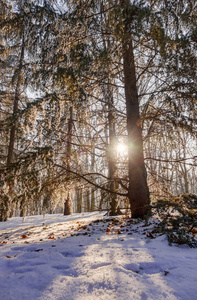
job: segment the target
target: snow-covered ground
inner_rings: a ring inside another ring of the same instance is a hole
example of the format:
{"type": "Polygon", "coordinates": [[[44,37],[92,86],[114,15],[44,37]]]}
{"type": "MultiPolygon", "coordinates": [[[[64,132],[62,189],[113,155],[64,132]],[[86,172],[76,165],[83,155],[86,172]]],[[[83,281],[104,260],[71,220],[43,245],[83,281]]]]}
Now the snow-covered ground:
{"type": "Polygon", "coordinates": [[[24,223],[21,218],[13,218],[4,223],[0,223],[0,299],[9,300],[42,300],[102,300],[135,300],[139,299],[148,300],[178,299],[185,300],[197,300],[197,249],[192,249],[186,246],[169,246],[166,237],[162,235],[154,239],[148,237],[153,225],[149,221],[149,226],[145,226],[144,222],[139,223],[122,217],[116,218],[108,218],[98,213],[83,213],[70,216],[56,215],[37,216],[27,217],[24,223]]]}

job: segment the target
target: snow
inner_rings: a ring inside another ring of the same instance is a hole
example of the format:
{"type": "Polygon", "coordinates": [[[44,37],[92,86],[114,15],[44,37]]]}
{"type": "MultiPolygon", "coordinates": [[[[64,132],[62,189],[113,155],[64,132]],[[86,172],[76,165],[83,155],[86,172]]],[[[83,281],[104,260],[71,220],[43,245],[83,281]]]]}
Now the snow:
{"type": "Polygon", "coordinates": [[[154,239],[149,239],[148,234],[153,226],[154,220],[150,220],[147,227],[143,221],[137,222],[121,217],[109,218],[98,212],[92,213],[75,214],[71,216],[55,215],[37,216],[27,217],[23,223],[21,218],[13,218],[4,223],[0,223],[0,299],[11,300],[37,300],[91,300],[95,299],[106,300],[139,300],[161,300],[165,299],[174,300],[178,299],[185,300],[195,300],[197,296],[197,250],[184,246],[169,246],[165,235],[158,236],[154,239]]]}

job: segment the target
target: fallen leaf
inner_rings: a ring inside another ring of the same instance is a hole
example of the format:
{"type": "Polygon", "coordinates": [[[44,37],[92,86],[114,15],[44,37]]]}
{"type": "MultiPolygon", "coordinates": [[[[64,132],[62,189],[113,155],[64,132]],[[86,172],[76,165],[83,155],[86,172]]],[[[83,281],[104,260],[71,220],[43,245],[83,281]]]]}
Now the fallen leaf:
{"type": "Polygon", "coordinates": [[[120,230],[115,230],[115,233],[118,234],[122,234],[120,230]]]}
{"type": "Polygon", "coordinates": [[[120,221],[118,219],[114,219],[112,222],[114,224],[116,224],[120,221]]]}
{"type": "Polygon", "coordinates": [[[28,238],[28,236],[26,235],[21,235],[21,238],[28,238]]]}
{"type": "Polygon", "coordinates": [[[49,239],[54,239],[54,236],[49,236],[48,240],[49,239]]]}
{"type": "Polygon", "coordinates": [[[147,236],[149,238],[154,239],[154,237],[151,232],[147,233],[146,237],[147,236]]]}
{"type": "Polygon", "coordinates": [[[164,274],[165,276],[169,274],[169,271],[166,271],[165,269],[164,274]]]}

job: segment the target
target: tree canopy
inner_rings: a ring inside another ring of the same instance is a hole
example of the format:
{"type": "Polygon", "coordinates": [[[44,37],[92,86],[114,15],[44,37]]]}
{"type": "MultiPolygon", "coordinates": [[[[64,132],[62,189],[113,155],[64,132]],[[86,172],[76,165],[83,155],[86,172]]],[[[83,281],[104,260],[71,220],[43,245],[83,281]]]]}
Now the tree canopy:
{"type": "Polygon", "coordinates": [[[131,208],[132,217],[143,217],[150,213],[151,203],[155,199],[181,193],[196,193],[195,149],[196,127],[196,19],[197,8],[193,0],[181,1],[121,0],[55,1],[51,0],[39,1],[13,1],[1,0],[0,33],[1,37],[0,52],[1,85],[0,90],[0,178],[0,220],[5,221],[9,216],[51,212],[64,203],[64,214],[82,210],[108,209],[111,215],[119,213],[121,208],[131,208]]]}

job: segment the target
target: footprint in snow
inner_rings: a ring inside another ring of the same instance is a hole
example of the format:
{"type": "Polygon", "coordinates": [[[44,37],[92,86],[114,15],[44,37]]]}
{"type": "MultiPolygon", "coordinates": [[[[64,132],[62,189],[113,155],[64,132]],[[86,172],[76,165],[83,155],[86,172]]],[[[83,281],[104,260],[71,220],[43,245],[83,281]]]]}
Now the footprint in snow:
{"type": "Polygon", "coordinates": [[[158,274],[164,272],[165,274],[165,272],[158,263],[154,262],[144,262],[140,263],[133,263],[127,264],[123,266],[126,270],[129,270],[136,273],[139,273],[139,275],[147,274],[151,275],[152,274],[158,274]]]}
{"type": "Polygon", "coordinates": [[[101,267],[105,267],[106,266],[111,265],[111,263],[101,263],[97,264],[93,265],[92,264],[91,269],[96,269],[101,267]]]}
{"type": "Polygon", "coordinates": [[[84,255],[84,253],[83,252],[77,253],[75,251],[75,253],[67,251],[65,252],[61,252],[61,254],[65,257],[80,257],[84,255]]]}
{"type": "Polygon", "coordinates": [[[22,258],[29,259],[33,259],[38,258],[38,255],[40,255],[36,252],[27,252],[22,255],[24,257],[22,258]]]}
{"type": "Polygon", "coordinates": [[[163,270],[162,270],[160,265],[158,263],[154,262],[143,262],[139,264],[140,272],[140,274],[157,274],[163,272],[163,270]]]}
{"type": "Polygon", "coordinates": [[[59,270],[65,270],[71,268],[69,266],[65,265],[55,265],[57,266],[52,266],[52,268],[59,270]]]}
{"type": "Polygon", "coordinates": [[[39,266],[46,265],[46,263],[33,261],[27,261],[23,263],[24,265],[31,266],[35,266],[35,267],[39,266]]]}
{"type": "Polygon", "coordinates": [[[70,266],[64,265],[56,265],[51,267],[54,269],[56,269],[56,270],[61,272],[61,275],[72,277],[78,277],[78,275],[76,271],[70,268],[70,266]]]}
{"type": "Polygon", "coordinates": [[[26,267],[22,267],[17,269],[16,268],[15,273],[21,273],[19,274],[23,273],[32,272],[34,269],[26,267]]]}
{"type": "Polygon", "coordinates": [[[35,252],[41,251],[44,249],[39,249],[38,247],[32,246],[34,247],[30,246],[20,246],[18,247],[14,247],[10,249],[12,250],[17,251],[21,251],[30,252],[28,251],[35,252]]]}
{"type": "Polygon", "coordinates": [[[136,273],[139,273],[140,269],[140,268],[139,264],[135,263],[132,263],[124,265],[124,268],[127,270],[129,270],[136,273]]]}
{"type": "Polygon", "coordinates": [[[22,246],[24,247],[14,247],[10,249],[12,250],[16,251],[14,250],[19,251],[23,251],[23,250],[27,251],[27,246],[22,246]]]}

